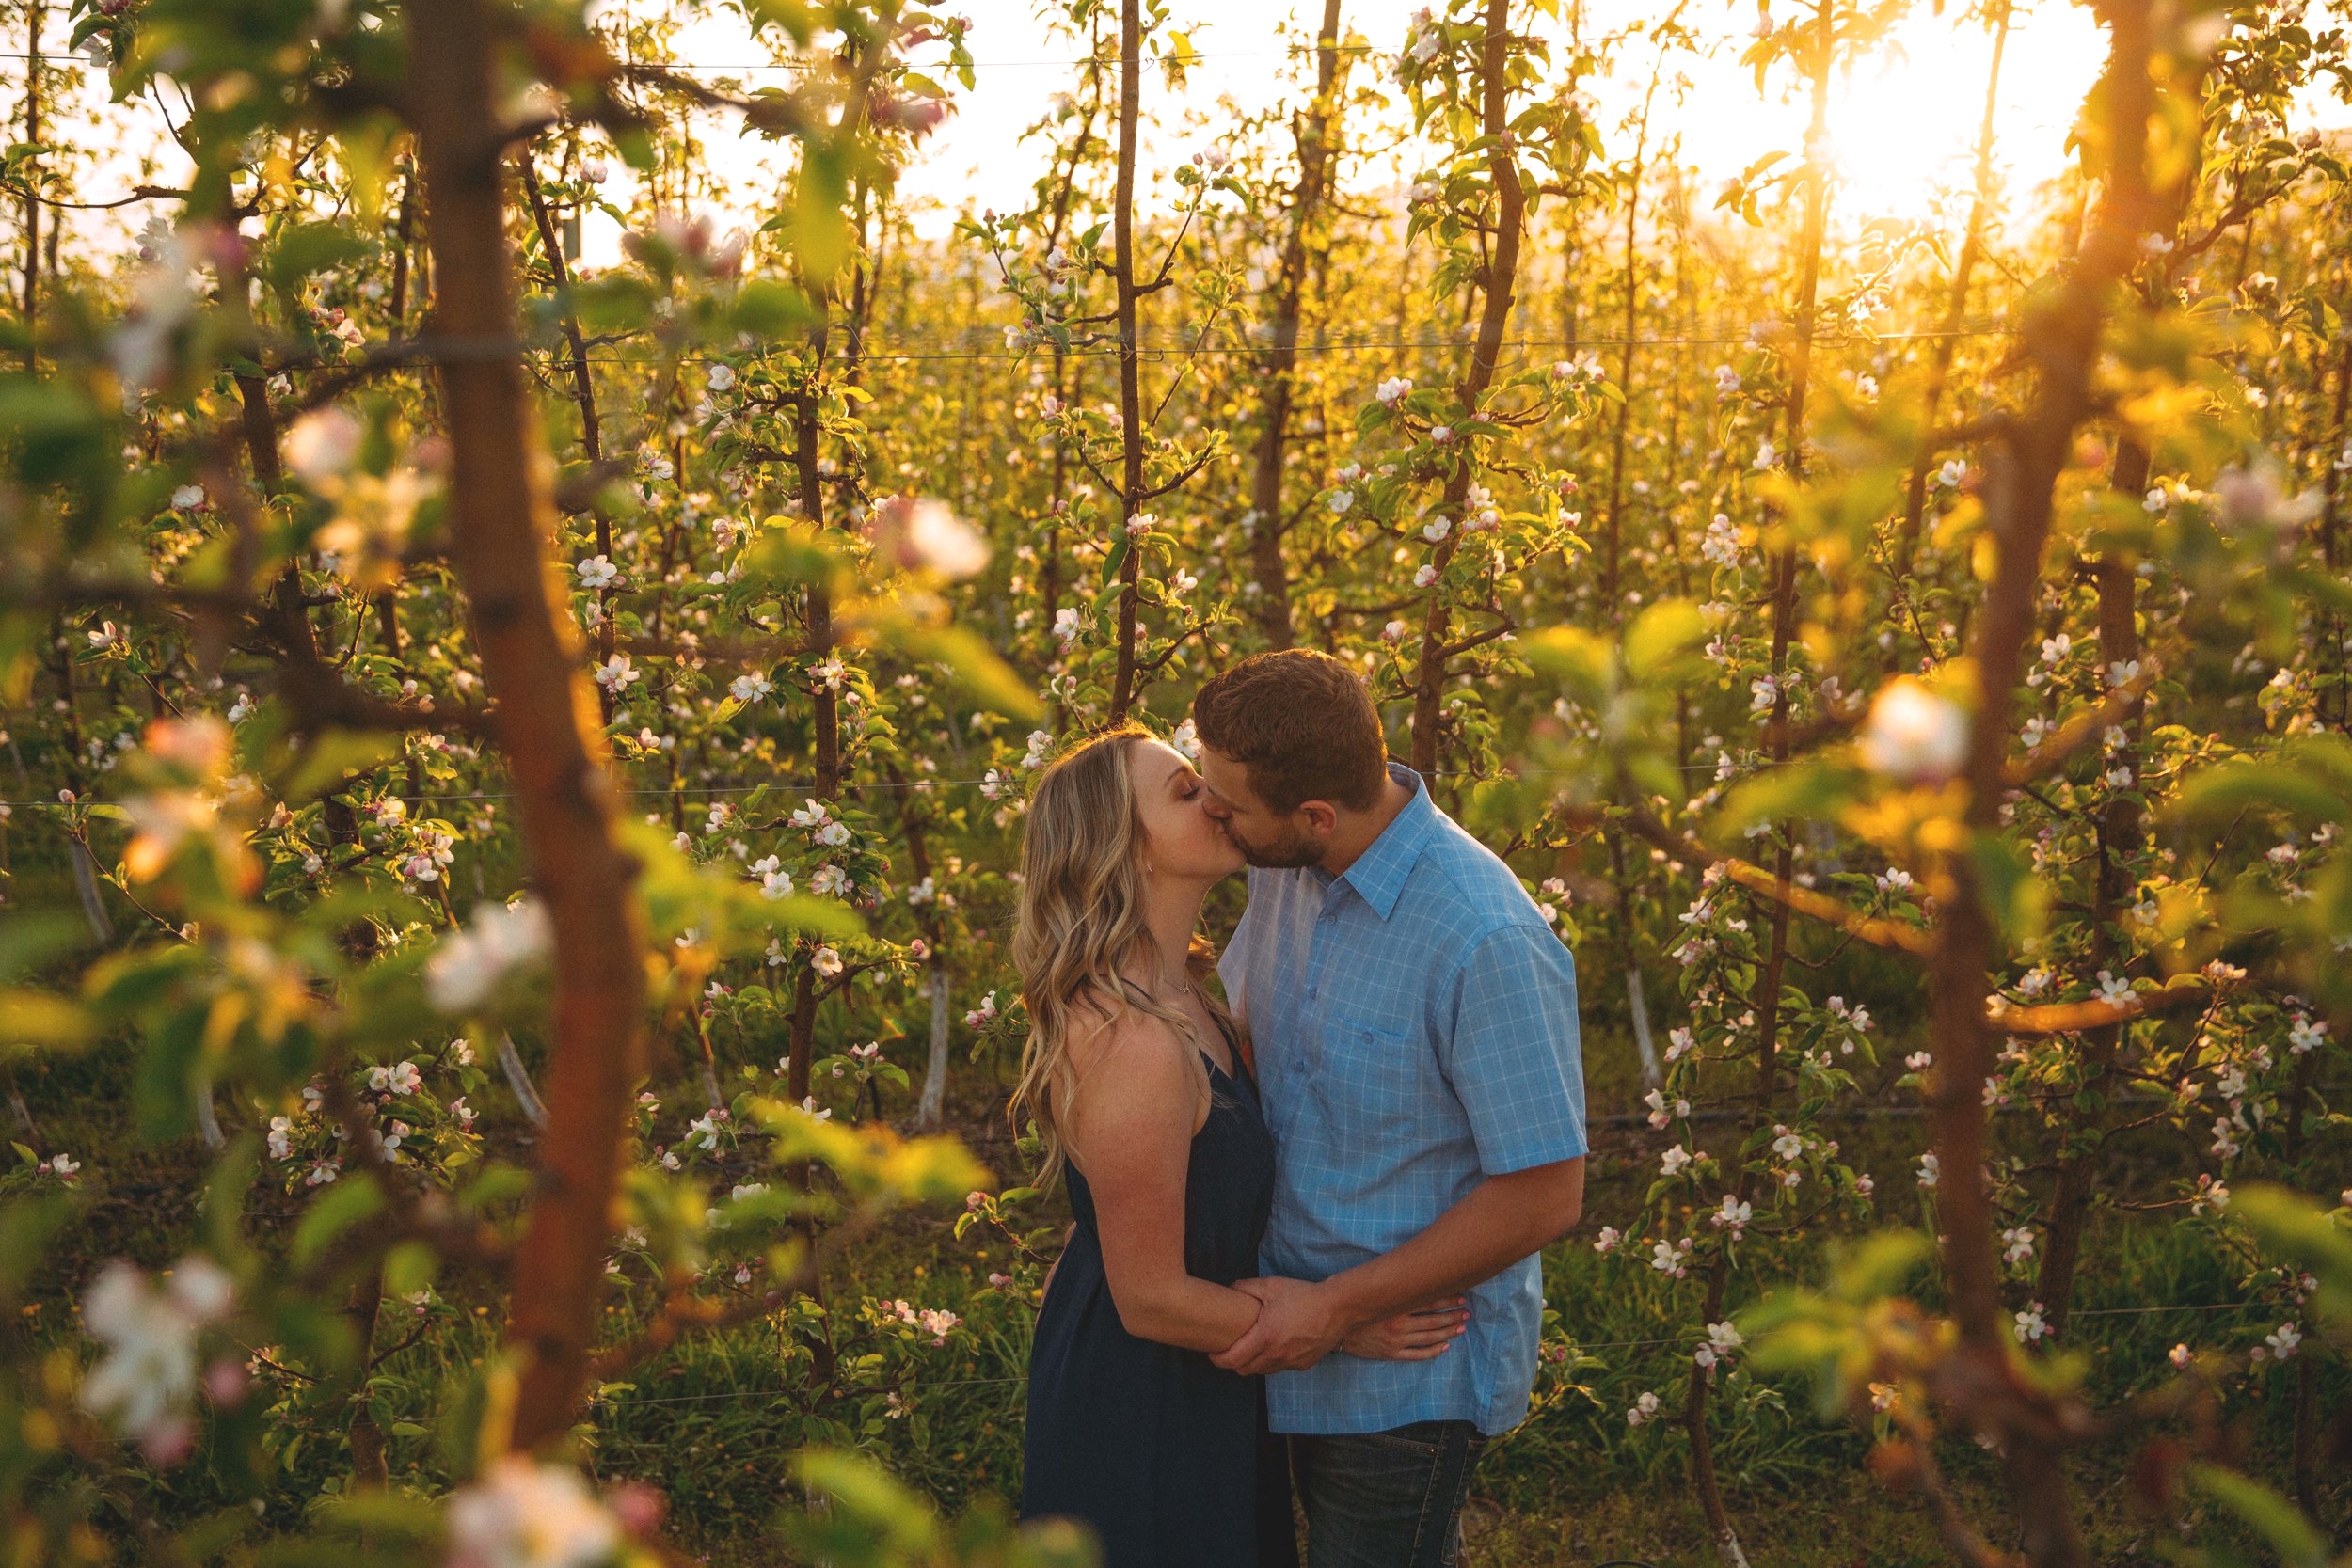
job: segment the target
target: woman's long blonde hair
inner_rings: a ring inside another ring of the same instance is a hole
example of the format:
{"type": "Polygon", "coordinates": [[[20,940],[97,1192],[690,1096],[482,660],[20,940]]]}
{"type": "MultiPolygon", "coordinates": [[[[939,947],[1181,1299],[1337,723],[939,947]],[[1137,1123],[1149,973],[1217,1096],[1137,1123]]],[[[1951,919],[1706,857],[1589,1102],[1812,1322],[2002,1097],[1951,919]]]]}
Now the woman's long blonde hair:
{"type": "MultiPolygon", "coordinates": [[[[1051,763],[1030,793],[1022,858],[1022,879],[1012,953],[1031,1026],[1010,1110],[1016,1131],[1025,1116],[1035,1124],[1045,1156],[1039,1182],[1049,1186],[1067,1163],[1065,1141],[1078,1086],[1071,1053],[1073,1035],[1093,1035],[1129,1009],[1164,1021],[1197,1046],[1200,1042],[1191,1018],[1128,981],[1123,974],[1152,944],[1143,898],[1145,836],[1137,807],[1131,759],[1137,743],[1154,738],[1145,727],[1128,722],[1095,736],[1051,763]]],[[[1187,972],[1199,980],[1214,969],[1215,948],[1196,932],[1187,956],[1187,972]]],[[[1196,1053],[1193,1062],[1203,1099],[1210,1091],[1207,1071],[1196,1053]]],[[[1221,1023],[1226,1014],[1205,989],[1199,994],[1221,1023]]]]}

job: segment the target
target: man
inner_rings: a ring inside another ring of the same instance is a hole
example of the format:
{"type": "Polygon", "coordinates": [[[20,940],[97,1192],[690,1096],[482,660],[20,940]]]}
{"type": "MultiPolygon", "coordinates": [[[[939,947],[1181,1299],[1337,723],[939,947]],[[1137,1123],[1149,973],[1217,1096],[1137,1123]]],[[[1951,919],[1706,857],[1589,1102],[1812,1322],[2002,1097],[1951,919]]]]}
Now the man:
{"type": "Polygon", "coordinates": [[[1540,1251],[1580,1217],[1586,1141],[1573,961],[1509,869],[1435,805],[1417,774],[1391,762],[1370,694],[1346,664],[1316,652],[1255,655],[1206,685],[1193,706],[1210,806],[1251,863],[1248,908],[1219,969],[1234,1013],[1247,1023],[1279,1160],[1276,1199],[1260,1262],[1270,1278],[1244,1284],[1264,1301],[1254,1327],[1216,1361],[1244,1374],[1267,1373],[1272,1427],[1288,1435],[1309,1523],[1308,1568],[1451,1568],[1470,1469],[1485,1443],[1524,1418],[1536,1368],[1541,1307],[1540,1251]],[[1464,1292],[1470,1297],[1467,1329],[1442,1354],[1420,1362],[1363,1360],[1334,1349],[1357,1326],[1464,1292]]]}

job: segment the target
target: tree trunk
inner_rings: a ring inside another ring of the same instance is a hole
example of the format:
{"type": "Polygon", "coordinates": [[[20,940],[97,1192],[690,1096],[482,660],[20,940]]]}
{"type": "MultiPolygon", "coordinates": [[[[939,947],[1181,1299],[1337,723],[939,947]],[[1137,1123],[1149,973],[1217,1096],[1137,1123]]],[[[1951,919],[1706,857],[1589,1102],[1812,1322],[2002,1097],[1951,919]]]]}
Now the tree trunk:
{"type": "Polygon", "coordinates": [[[384,1434],[374,1418],[367,1388],[376,1366],[374,1348],[383,1293],[381,1262],[365,1270],[353,1284],[345,1307],[359,1353],[352,1388],[346,1398],[350,1414],[346,1431],[351,1455],[351,1482],[353,1492],[382,1492],[389,1483],[384,1434]]]}
{"type": "MultiPolygon", "coordinates": [[[[568,368],[575,405],[580,421],[583,456],[592,467],[603,460],[600,420],[582,332],[569,294],[571,280],[563,246],[537,177],[533,154],[526,145],[516,156],[522,184],[561,306],[559,320],[568,352],[568,368]]],[[[600,662],[612,659],[617,643],[610,583],[597,586],[596,654],[600,662]]],[[[600,505],[593,512],[597,553],[610,560],[612,547],[610,517],[600,505]]],[[[610,723],[617,695],[599,687],[599,706],[605,722],[610,723]]]]}
{"type": "Polygon", "coordinates": [[[1121,533],[1114,546],[1126,545],[1119,577],[1114,688],[1109,719],[1114,725],[1126,718],[1136,696],[1139,553],[1126,537],[1125,528],[1140,508],[1144,486],[1144,457],[1135,258],[1134,206],[1140,93],[1141,0],[1122,0],[1120,18],[1120,86],[1116,182],[1113,216],[1115,311],[1120,373],[1121,470],[1119,518],[1121,533]]]}
{"type": "MultiPolygon", "coordinates": [[[[1508,0],[1486,0],[1481,61],[1482,129],[1489,143],[1488,164],[1496,198],[1494,240],[1473,349],[1456,395],[1464,417],[1476,418],[1481,399],[1491,384],[1513,306],[1524,224],[1525,199],[1513,154],[1502,137],[1508,127],[1508,65],[1511,50],[1508,0]]],[[[1413,768],[1427,779],[1438,767],[1443,689],[1454,650],[1448,646],[1452,617],[1439,584],[1430,587],[1415,683],[1411,742],[1413,768]]],[[[1456,525],[1437,546],[1430,562],[1441,578],[1462,537],[1459,518],[1473,475],[1467,436],[1442,494],[1442,507],[1456,525]]]]}
{"type": "MultiPolygon", "coordinates": [[[[2153,42],[2147,0],[2107,6],[2111,55],[2091,102],[2106,122],[2102,147],[2108,160],[2104,195],[2071,274],[2027,318],[2027,345],[2041,372],[2029,405],[1998,449],[1987,494],[1994,571],[1975,626],[1972,649],[1981,693],[1966,752],[1966,826],[1972,835],[1997,834],[2010,735],[2010,707],[2023,673],[2053,513],[2056,483],[2069,461],[2076,431],[2092,411],[2091,380],[2104,325],[2105,299],[2131,265],[2148,210],[2145,159],[2153,96],[2150,69],[2153,42]]],[[[2001,1313],[1994,1215],[1985,1180],[1985,1114],[1980,1091],[1993,1056],[1984,1009],[1996,952],[1994,917],[1971,859],[1959,853],[1944,862],[1955,892],[1945,903],[1931,961],[1931,1038],[1935,1063],[1929,1110],[1942,1176],[1936,1190],[1947,1299],[1959,1334],[1955,1365],[1942,1375],[1951,1398],[1977,1404],[2003,1439],[2003,1463],[2026,1556],[2041,1568],[2080,1568],[2090,1560],[2072,1503],[2062,1448],[2048,1425],[2015,1411],[2009,1364],[2015,1344],[2001,1313]]]]}
{"type": "Polygon", "coordinates": [[[1974,190],[1963,244],[1954,264],[1941,332],[1931,352],[1931,364],[1923,394],[1917,451],[1909,475],[1896,565],[1898,576],[1909,576],[1922,527],[1928,469],[1935,451],[1933,433],[1965,323],[1972,276],[1983,251],[1984,228],[1994,197],[1995,133],[1999,84],[2012,13],[2007,0],[1994,0],[1994,46],[1976,150],[1974,190]]]}
{"type": "Polygon", "coordinates": [[[917,1131],[935,1133],[943,1124],[945,1097],[948,1067],[950,975],[945,954],[934,943],[927,974],[930,1013],[926,1072],[918,1104],[917,1131]]]}
{"type": "MultiPolygon", "coordinates": [[[[439,378],[452,444],[451,547],[511,777],[528,871],[551,921],[555,975],[548,1130],[537,1145],[542,1181],[516,1258],[509,1339],[521,1363],[511,1440],[517,1449],[536,1449],[564,1436],[577,1414],[602,1311],[604,1262],[632,1095],[644,1070],[644,939],[633,887],[637,868],[615,841],[615,809],[596,702],[578,670],[580,653],[547,570],[557,520],[517,353],[469,353],[442,364],[439,378]]],[[[411,0],[407,12],[415,120],[433,222],[428,242],[437,283],[436,328],[453,341],[485,345],[517,339],[513,268],[505,239],[501,123],[492,71],[500,51],[484,0],[411,0]]]]}
{"type": "MultiPolygon", "coordinates": [[[[2071,1320],[2071,1301],[2105,1133],[2104,1100],[2111,1087],[2125,1032],[2121,1024],[2087,1031],[2081,1047],[2086,1072],[2082,1086],[2097,1096],[2090,1110],[2064,1106],[2057,1176],[2036,1294],[2052,1336],[2062,1337],[2071,1320]]],[[[2092,962],[2120,968],[2122,957],[2111,936],[2138,880],[2130,863],[2144,846],[2145,830],[2140,808],[2125,792],[2115,791],[2099,816],[2091,902],[2092,962]]],[[[2137,663],[2142,652],[2137,623],[2137,560],[2110,551],[2090,564],[2096,591],[2100,667],[2137,663]]],[[[2118,433],[2108,488],[2128,504],[2137,504],[2145,494],[2153,469],[2153,455],[2140,435],[2127,426],[2118,433]]],[[[2174,242],[2197,186],[2201,162],[2192,157],[2184,172],[2150,198],[2152,231],[2174,242]]],[[[2127,738],[2109,759],[2137,774],[2141,712],[2137,704],[2116,726],[2127,738]]],[[[2159,261],[2147,279],[2141,301],[2152,311],[2161,310],[2172,286],[2169,264],[2159,261]]]]}
{"type": "MultiPolygon", "coordinates": [[[[22,309],[24,325],[24,358],[27,374],[38,371],[40,241],[41,237],[40,168],[37,154],[26,166],[24,207],[25,248],[23,266],[22,309]]],[[[32,0],[27,8],[27,71],[25,109],[25,141],[29,146],[40,143],[43,60],[40,41],[46,8],[45,0],[32,0]]]]}
{"type": "MultiPolygon", "coordinates": [[[[2352,448],[2352,327],[2345,328],[2338,346],[2329,442],[2325,454],[2322,502],[2316,524],[2323,562],[2331,574],[2341,568],[2344,555],[2341,537],[2346,450],[2352,448]]],[[[2331,609],[2324,616],[2328,637],[2324,669],[2336,678],[2321,703],[2321,715],[2341,730],[2352,717],[2352,693],[2346,693],[2345,682],[2352,677],[2345,661],[2345,627],[2342,615],[2331,609]]]]}
{"type": "Polygon", "coordinates": [[[1293,642],[1288,574],[1281,546],[1286,530],[1282,480],[1303,296],[1312,239],[1336,156],[1341,0],[1325,0],[1317,48],[1317,87],[1313,103],[1294,121],[1299,173],[1291,223],[1274,292],[1272,320],[1274,341],[1264,359],[1265,390],[1251,495],[1255,521],[1251,542],[1261,629],[1269,648],[1287,649],[1293,642]]]}

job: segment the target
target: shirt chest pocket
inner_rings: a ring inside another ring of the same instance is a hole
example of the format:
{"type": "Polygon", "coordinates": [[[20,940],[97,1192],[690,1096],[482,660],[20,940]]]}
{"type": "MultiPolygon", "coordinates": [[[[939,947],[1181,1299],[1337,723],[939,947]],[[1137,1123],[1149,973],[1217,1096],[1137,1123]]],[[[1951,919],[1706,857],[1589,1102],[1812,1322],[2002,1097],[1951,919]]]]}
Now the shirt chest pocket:
{"type": "Polygon", "coordinates": [[[1316,1032],[1318,1050],[1315,1076],[1316,1092],[1337,1129],[1347,1134],[1375,1136],[1409,1129],[1424,1118],[1438,1085],[1427,1045],[1418,1032],[1395,1027],[1391,1022],[1335,1015],[1326,1018],[1316,1032]]]}

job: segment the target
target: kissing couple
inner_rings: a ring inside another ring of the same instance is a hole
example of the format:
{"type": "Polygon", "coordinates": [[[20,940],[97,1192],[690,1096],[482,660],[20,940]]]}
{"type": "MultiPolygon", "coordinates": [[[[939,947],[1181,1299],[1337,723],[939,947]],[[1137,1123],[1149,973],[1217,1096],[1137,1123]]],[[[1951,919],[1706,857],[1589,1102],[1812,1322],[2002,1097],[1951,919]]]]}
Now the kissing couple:
{"type": "Polygon", "coordinates": [[[1048,766],[1027,808],[1015,957],[1031,1027],[1013,1110],[1034,1122],[1045,1152],[1044,1181],[1064,1177],[1076,1223],[1044,1289],[1030,1363],[1022,1513],[1090,1526],[1107,1568],[1295,1568],[1294,1485],[1307,1519],[1307,1568],[1452,1568],[1470,1469],[1486,1443],[1525,1418],[1536,1370],[1542,1300],[1539,1251],[1578,1223],[1587,1136],[1572,958],[1506,865],[1437,807],[1421,777],[1390,760],[1372,696],[1348,664],[1316,652],[1284,651],[1248,657],[1201,688],[1193,705],[1200,765],[1132,724],[1089,738],[1048,766]],[[1207,891],[1248,865],[1249,904],[1219,963],[1200,926],[1207,891]]]}

